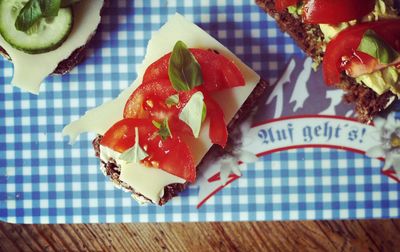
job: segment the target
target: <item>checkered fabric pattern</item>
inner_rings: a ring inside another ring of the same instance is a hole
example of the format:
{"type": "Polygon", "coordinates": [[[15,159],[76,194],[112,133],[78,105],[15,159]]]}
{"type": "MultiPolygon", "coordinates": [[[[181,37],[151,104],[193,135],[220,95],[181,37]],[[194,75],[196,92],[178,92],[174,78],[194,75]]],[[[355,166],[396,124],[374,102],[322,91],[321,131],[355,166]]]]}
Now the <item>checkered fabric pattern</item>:
{"type": "Polygon", "coordinates": [[[67,223],[199,221],[330,219],[400,217],[400,185],[380,174],[381,161],[368,158],[362,155],[343,151],[323,149],[301,149],[272,154],[261,158],[256,163],[247,165],[242,177],[220,192],[199,209],[196,209],[198,189],[193,186],[163,207],[138,205],[128,194],[113,187],[101,173],[91,145],[92,135],[82,135],[76,145],[70,146],[60,133],[64,126],[84,114],[87,110],[115,97],[136,78],[135,68],[143,59],[147,42],[151,36],[151,32],[157,30],[167,19],[168,15],[178,12],[190,19],[219,40],[262,76],[273,83],[292,55],[301,53],[291,39],[280,31],[272,20],[250,0],[156,1],[135,0],[131,1],[111,1],[105,10],[102,24],[89,48],[89,57],[68,75],[47,77],[38,97],[11,87],[12,64],[4,60],[0,61],[0,220],[16,223],[67,223]]]}

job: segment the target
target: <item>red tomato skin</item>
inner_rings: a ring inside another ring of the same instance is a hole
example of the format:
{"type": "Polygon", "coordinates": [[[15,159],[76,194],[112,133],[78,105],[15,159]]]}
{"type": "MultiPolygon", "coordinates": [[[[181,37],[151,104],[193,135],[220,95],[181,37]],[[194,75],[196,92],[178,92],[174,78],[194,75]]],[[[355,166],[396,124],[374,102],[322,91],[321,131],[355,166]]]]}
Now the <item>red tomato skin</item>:
{"type": "Polygon", "coordinates": [[[140,145],[145,149],[149,156],[143,160],[144,163],[161,169],[169,173],[182,178],[190,182],[194,182],[196,178],[196,169],[192,154],[186,144],[177,136],[163,140],[158,136],[155,135],[157,130],[149,119],[141,119],[125,118],[113,125],[104,135],[100,143],[102,145],[121,153],[132,147],[135,143],[135,128],[138,127],[140,145]]]}
{"type": "Polygon", "coordinates": [[[308,0],[303,8],[303,19],[305,23],[318,24],[336,24],[360,18],[368,14],[374,10],[376,0],[308,0]]]}
{"type": "Polygon", "coordinates": [[[400,52],[400,20],[396,19],[394,20],[388,20],[373,22],[362,23],[348,28],[340,33],[328,43],[323,60],[323,73],[325,82],[329,85],[333,85],[339,83],[341,80],[341,73],[343,69],[342,64],[343,62],[342,57],[350,58],[355,54],[363,36],[366,30],[370,29],[377,33],[377,35],[397,51],[400,52]]]}
{"type": "Polygon", "coordinates": [[[143,83],[150,82],[163,79],[169,79],[168,72],[169,58],[170,60],[171,53],[168,53],[156,61],[154,62],[147,68],[143,77],[143,83]]]}
{"type": "MultiPolygon", "coordinates": [[[[190,49],[190,50],[200,65],[204,82],[198,87],[202,90],[209,92],[213,92],[229,88],[246,85],[243,75],[234,63],[222,55],[209,50],[199,49],[190,49]]],[[[146,69],[143,79],[144,83],[157,80],[168,79],[168,66],[171,53],[168,53],[152,64],[146,69]]]]}
{"type": "Polygon", "coordinates": [[[300,1],[298,0],[276,0],[275,3],[275,9],[280,12],[285,10],[286,8],[290,6],[297,5],[297,3],[300,1]]]}
{"type": "Polygon", "coordinates": [[[223,110],[221,108],[218,103],[215,102],[212,98],[208,96],[204,96],[204,100],[206,104],[207,110],[207,117],[210,118],[209,136],[213,144],[217,144],[221,146],[223,148],[225,148],[227,141],[228,137],[228,133],[226,123],[225,123],[223,110]]]}
{"type": "Polygon", "coordinates": [[[158,153],[159,158],[158,159],[160,163],[160,168],[165,171],[176,176],[183,178],[187,181],[193,183],[196,179],[196,169],[192,153],[190,151],[186,143],[184,143],[178,136],[174,136],[165,140],[157,139],[158,143],[159,152],[158,153]]]}
{"type": "Polygon", "coordinates": [[[156,128],[152,125],[151,121],[142,119],[134,119],[130,118],[121,120],[114,124],[103,136],[100,142],[100,144],[121,153],[130,148],[135,144],[135,127],[137,127],[139,132],[139,142],[145,143],[150,136],[156,131],[156,128]]]}
{"type": "Polygon", "coordinates": [[[123,114],[125,118],[150,118],[148,107],[152,106],[147,103],[148,100],[153,103],[153,106],[161,104],[154,104],[156,102],[160,103],[166,107],[165,100],[172,95],[177,93],[170,83],[168,79],[162,79],[150,82],[146,82],[140,85],[131,95],[126,102],[123,114]],[[153,99],[157,96],[157,100],[153,99]]]}

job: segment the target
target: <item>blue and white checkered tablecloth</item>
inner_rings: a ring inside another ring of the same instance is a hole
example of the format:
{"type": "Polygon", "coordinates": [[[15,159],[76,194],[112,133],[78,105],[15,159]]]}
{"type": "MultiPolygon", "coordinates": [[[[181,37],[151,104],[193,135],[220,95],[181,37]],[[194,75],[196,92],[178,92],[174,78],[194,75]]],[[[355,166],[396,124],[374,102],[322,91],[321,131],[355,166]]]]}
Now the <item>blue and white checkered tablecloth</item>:
{"type": "Polygon", "coordinates": [[[152,1],[137,0],[133,1],[111,1],[104,13],[103,22],[89,49],[89,57],[68,75],[47,77],[38,97],[11,87],[12,64],[0,59],[0,220],[21,223],[65,223],[197,221],[280,220],[315,219],[378,218],[400,217],[400,185],[380,174],[381,161],[350,152],[326,149],[300,149],[276,153],[262,157],[256,163],[250,164],[242,171],[243,176],[208,201],[199,209],[195,209],[198,202],[198,188],[192,187],[163,207],[139,205],[130,198],[129,194],[114,188],[101,173],[91,146],[92,135],[82,135],[77,143],[72,146],[61,136],[61,131],[66,124],[77,119],[89,109],[99,105],[115,97],[136,78],[135,68],[143,59],[146,45],[152,33],[167,21],[168,16],[178,12],[193,21],[220,41],[251,67],[272,83],[276,81],[291,56],[302,53],[289,37],[281,32],[273,21],[251,0],[241,1],[236,0],[174,1],[168,0],[152,1]]]}

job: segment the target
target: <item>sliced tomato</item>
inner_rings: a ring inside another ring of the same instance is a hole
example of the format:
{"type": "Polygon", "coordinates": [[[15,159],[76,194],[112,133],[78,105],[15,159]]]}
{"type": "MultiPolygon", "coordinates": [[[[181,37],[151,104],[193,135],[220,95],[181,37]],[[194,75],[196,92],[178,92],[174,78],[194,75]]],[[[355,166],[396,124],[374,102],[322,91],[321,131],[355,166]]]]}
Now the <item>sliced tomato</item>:
{"type": "Polygon", "coordinates": [[[139,128],[138,129],[139,135],[139,142],[145,144],[147,141],[157,130],[154,126],[149,120],[137,119],[124,119],[117,122],[106,132],[101,140],[100,144],[121,153],[130,148],[135,144],[135,127],[139,128]]]}
{"type": "Polygon", "coordinates": [[[183,107],[189,100],[194,90],[190,92],[177,92],[172,86],[168,79],[161,79],[156,81],[151,81],[141,84],[131,95],[125,105],[123,116],[127,118],[152,119],[160,123],[165,119],[168,118],[170,128],[173,134],[192,134],[191,128],[179,119],[179,114],[183,107]],[[180,103],[178,106],[167,106],[166,101],[167,98],[178,93],[180,103]]]}
{"type": "Polygon", "coordinates": [[[214,101],[211,97],[205,95],[204,99],[207,109],[207,115],[210,119],[209,136],[211,140],[212,143],[217,144],[224,148],[226,145],[228,136],[227,127],[224,119],[224,115],[223,111],[219,105],[219,104],[214,101]]]}
{"type": "Polygon", "coordinates": [[[150,163],[153,159],[160,164],[160,168],[167,172],[182,178],[190,182],[195,182],[196,178],[196,169],[194,161],[193,156],[188,147],[187,144],[182,141],[179,136],[173,136],[175,137],[163,140],[159,137],[154,140],[158,142],[154,149],[155,155],[150,159],[150,163]]]}
{"type": "Polygon", "coordinates": [[[151,64],[146,70],[142,81],[144,83],[162,79],[169,79],[168,72],[169,58],[170,60],[171,53],[168,53],[156,61],[151,64]]]}
{"type": "Polygon", "coordinates": [[[158,80],[146,82],[140,85],[131,95],[126,103],[123,114],[125,118],[148,118],[153,117],[157,120],[166,117],[160,113],[163,112],[167,112],[168,108],[165,102],[167,98],[177,93],[172,86],[168,79],[162,79],[158,80]]]}
{"type": "Polygon", "coordinates": [[[303,18],[304,22],[308,23],[317,24],[336,24],[360,18],[368,14],[374,10],[376,0],[307,0],[303,8],[303,18]]]}
{"type": "Polygon", "coordinates": [[[113,125],[104,135],[100,143],[102,145],[112,149],[121,153],[130,148],[135,144],[135,128],[138,128],[139,136],[139,143],[149,156],[145,158],[142,162],[147,165],[152,167],[159,168],[169,173],[182,178],[190,182],[194,182],[196,177],[196,170],[193,157],[187,145],[177,136],[163,140],[156,133],[158,129],[153,125],[151,119],[138,119],[126,118],[113,125]]]}
{"type": "MultiPolygon", "coordinates": [[[[354,72],[353,68],[351,69],[346,69],[346,67],[354,66],[361,67],[356,64],[367,64],[365,63],[372,64],[370,60],[366,61],[367,57],[360,52],[356,51],[365,32],[369,29],[373,30],[378,36],[397,51],[400,52],[400,20],[396,19],[397,20],[388,20],[373,22],[362,23],[348,28],[340,33],[328,43],[323,60],[323,66],[324,80],[328,85],[332,85],[341,82],[341,74],[343,70],[350,72],[354,72]],[[351,64],[347,64],[346,61],[351,61],[351,64]],[[362,59],[357,59],[357,57],[362,59]]],[[[377,70],[384,66],[380,64],[376,64],[373,70],[377,70]]]]}
{"type": "MultiPolygon", "coordinates": [[[[233,62],[222,55],[210,50],[198,49],[190,49],[190,50],[200,65],[203,77],[203,83],[199,88],[208,92],[212,92],[234,87],[245,85],[245,81],[241,72],[233,62]]],[[[168,66],[171,53],[165,55],[148,67],[144,75],[143,80],[144,83],[163,79],[168,79],[168,66]]]]}
{"type": "MultiPolygon", "coordinates": [[[[171,84],[168,79],[164,79],[157,81],[150,81],[142,84],[135,90],[129,98],[125,106],[124,113],[124,118],[150,119],[161,123],[167,117],[172,135],[189,135],[194,136],[189,126],[179,119],[179,114],[195,92],[200,91],[200,89],[196,88],[190,91],[178,92],[173,89],[171,84]],[[176,106],[167,106],[165,102],[167,98],[175,94],[179,94],[179,104],[176,106]]],[[[207,110],[207,117],[210,121],[210,128],[209,135],[212,143],[217,144],[223,147],[226,145],[227,137],[227,131],[224,119],[224,114],[218,103],[213,100],[207,92],[203,92],[205,102],[207,110]]]]}
{"type": "Polygon", "coordinates": [[[284,11],[287,7],[295,5],[300,1],[298,0],[276,0],[275,3],[275,9],[278,11],[284,11]]]}
{"type": "Polygon", "coordinates": [[[361,75],[366,73],[370,73],[374,72],[377,68],[379,63],[378,60],[367,54],[363,52],[357,51],[355,51],[352,56],[348,59],[342,58],[342,61],[341,70],[345,71],[347,75],[352,77],[355,78],[361,75]]]}

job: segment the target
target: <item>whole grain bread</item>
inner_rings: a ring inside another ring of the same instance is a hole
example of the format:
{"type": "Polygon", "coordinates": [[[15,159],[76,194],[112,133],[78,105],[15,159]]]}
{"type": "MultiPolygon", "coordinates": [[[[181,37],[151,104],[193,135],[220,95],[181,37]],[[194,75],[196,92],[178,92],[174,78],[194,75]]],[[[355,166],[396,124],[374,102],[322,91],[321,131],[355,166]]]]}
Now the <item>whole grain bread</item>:
{"type": "MultiPolygon", "coordinates": [[[[312,57],[315,62],[319,63],[322,61],[324,54],[324,43],[323,45],[324,36],[318,25],[308,24],[303,23],[300,17],[295,17],[286,10],[279,13],[275,8],[275,0],[256,0],[256,3],[277,22],[282,31],[288,33],[298,45],[308,56],[312,57]]],[[[369,122],[381,111],[387,108],[397,97],[389,91],[382,95],[378,95],[371,89],[363,85],[356,83],[355,79],[342,74],[342,83],[337,84],[337,87],[345,90],[344,101],[353,104],[359,121],[364,122],[369,122]]]]}
{"type": "MultiPolygon", "coordinates": [[[[267,82],[265,80],[261,79],[255,88],[235,115],[228,125],[228,143],[224,149],[219,146],[214,144],[208,151],[197,168],[197,170],[202,169],[202,165],[206,165],[205,160],[214,160],[219,157],[231,153],[236,146],[237,142],[238,134],[240,134],[239,125],[248,119],[254,109],[260,101],[260,97],[264,94],[268,86],[267,82]]],[[[107,163],[100,160],[102,172],[113,182],[115,186],[131,193],[134,198],[141,198],[145,201],[152,202],[139,192],[136,191],[130,186],[119,179],[121,170],[115,162],[115,161],[111,159],[107,163]]],[[[168,185],[164,188],[164,193],[158,204],[163,205],[188,187],[188,183],[180,184],[175,183],[168,185]]],[[[99,159],[100,153],[100,143],[102,136],[98,135],[92,142],[96,155],[99,159]]]]}

